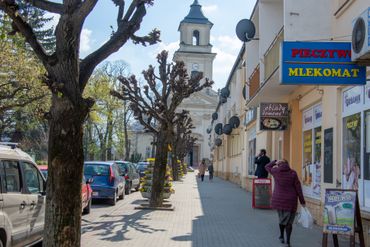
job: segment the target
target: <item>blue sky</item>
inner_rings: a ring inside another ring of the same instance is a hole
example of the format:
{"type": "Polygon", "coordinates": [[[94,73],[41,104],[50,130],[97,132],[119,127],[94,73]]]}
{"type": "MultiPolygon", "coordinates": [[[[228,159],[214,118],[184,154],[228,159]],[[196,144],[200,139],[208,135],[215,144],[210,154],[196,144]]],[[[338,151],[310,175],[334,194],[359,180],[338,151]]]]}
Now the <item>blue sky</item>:
{"type": "MultiPolygon", "coordinates": [[[[164,49],[169,50],[171,58],[174,51],[178,49],[180,33],[178,31],[178,26],[180,22],[188,13],[193,0],[154,0],[155,4],[147,10],[147,14],[144,19],[141,28],[137,34],[145,34],[154,28],[160,29],[162,43],[153,46],[143,47],[140,45],[134,45],[130,41],[118,52],[109,57],[108,60],[125,60],[130,66],[131,73],[138,74],[150,64],[155,65],[155,55],[164,49]]],[[[220,88],[225,84],[236,57],[242,45],[235,35],[235,26],[240,19],[249,18],[256,0],[198,0],[203,7],[203,11],[206,16],[214,25],[211,31],[211,42],[213,45],[213,52],[217,53],[214,65],[214,73],[215,89],[220,88]]],[[[111,32],[110,26],[115,25],[115,21],[117,10],[110,0],[101,0],[87,19],[84,26],[81,41],[81,56],[83,57],[93,51],[108,39],[111,32]]]]}

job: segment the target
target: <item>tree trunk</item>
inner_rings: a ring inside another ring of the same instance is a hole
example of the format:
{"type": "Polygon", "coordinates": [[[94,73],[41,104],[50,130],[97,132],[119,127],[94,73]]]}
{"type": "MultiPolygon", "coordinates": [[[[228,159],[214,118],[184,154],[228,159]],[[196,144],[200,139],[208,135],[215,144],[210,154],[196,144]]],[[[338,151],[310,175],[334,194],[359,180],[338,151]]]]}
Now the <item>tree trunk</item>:
{"type": "Polygon", "coordinates": [[[159,134],[157,138],[156,150],[155,161],[153,172],[153,179],[151,196],[150,201],[150,207],[158,207],[162,206],[163,198],[163,194],[165,178],[167,161],[168,147],[168,132],[166,129],[162,129],[159,134]]]}
{"type": "Polygon", "coordinates": [[[107,129],[108,133],[107,142],[107,160],[113,160],[112,154],[113,140],[113,122],[111,116],[107,124],[108,125],[107,129]]]}
{"type": "Polygon", "coordinates": [[[175,146],[173,145],[172,163],[172,167],[173,179],[174,181],[178,181],[179,179],[179,165],[177,161],[177,158],[175,146]]]}
{"type": "Polygon", "coordinates": [[[80,247],[81,213],[81,185],[84,159],[83,154],[83,122],[88,112],[88,108],[85,104],[82,98],[78,99],[79,103],[72,104],[66,97],[61,97],[53,96],[49,123],[50,127],[49,142],[48,172],[49,174],[47,183],[46,210],[43,246],[52,247],[80,247]],[[68,197],[68,203],[65,202],[68,197]]]}
{"type": "Polygon", "coordinates": [[[128,138],[128,121],[127,117],[128,113],[126,108],[125,110],[123,119],[124,127],[124,134],[125,150],[125,160],[129,160],[130,152],[130,146],[128,138]]]}

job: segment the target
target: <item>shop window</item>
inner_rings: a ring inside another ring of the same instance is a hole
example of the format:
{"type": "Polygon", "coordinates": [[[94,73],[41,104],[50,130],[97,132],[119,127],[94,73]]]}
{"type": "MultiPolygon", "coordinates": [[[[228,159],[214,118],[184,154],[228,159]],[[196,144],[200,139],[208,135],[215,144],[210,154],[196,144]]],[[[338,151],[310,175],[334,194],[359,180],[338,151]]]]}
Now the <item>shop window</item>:
{"type": "Polygon", "coordinates": [[[312,130],[308,130],[303,133],[304,142],[304,147],[303,158],[304,162],[303,167],[303,184],[308,187],[311,187],[312,181],[311,165],[312,163],[312,130]]]}
{"type": "Polygon", "coordinates": [[[249,141],[249,146],[248,144],[249,149],[248,156],[248,175],[254,175],[255,169],[255,163],[254,165],[256,150],[256,139],[253,139],[249,141]]]}
{"type": "Polygon", "coordinates": [[[306,110],[303,114],[303,153],[302,176],[303,190],[306,195],[315,198],[320,198],[321,192],[321,159],[322,131],[321,124],[322,114],[321,105],[317,105],[306,110]]]}
{"type": "Polygon", "coordinates": [[[365,121],[365,127],[364,125],[365,131],[364,130],[365,135],[365,140],[364,165],[364,179],[366,180],[370,180],[370,111],[366,111],[364,115],[365,121]]]}
{"type": "Polygon", "coordinates": [[[359,113],[344,118],[343,123],[343,170],[342,187],[345,189],[353,189],[357,190],[359,187],[359,181],[358,181],[361,176],[360,172],[361,170],[360,163],[361,165],[361,118],[361,114],[359,113]]]}
{"type": "Polygon", "coordinates": [[[331,129],[325,129],[324,132],[324,182],[327,183],[333,183],[333,151],[334,149],[333,144],[334,146],[333,139],[333,128],[329,128],[331,129]]]}

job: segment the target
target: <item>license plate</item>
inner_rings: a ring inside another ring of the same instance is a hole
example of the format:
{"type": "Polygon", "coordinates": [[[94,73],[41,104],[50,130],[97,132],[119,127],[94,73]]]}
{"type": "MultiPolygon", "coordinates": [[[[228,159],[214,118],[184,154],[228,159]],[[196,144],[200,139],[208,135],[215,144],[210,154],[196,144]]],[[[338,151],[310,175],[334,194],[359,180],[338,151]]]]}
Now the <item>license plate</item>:
{"type": "Polygon", "coordinates": [[[100,194],[97,192],[93,192],[93,194],[92,192],[93,196],[98,196],[100,194]]]}

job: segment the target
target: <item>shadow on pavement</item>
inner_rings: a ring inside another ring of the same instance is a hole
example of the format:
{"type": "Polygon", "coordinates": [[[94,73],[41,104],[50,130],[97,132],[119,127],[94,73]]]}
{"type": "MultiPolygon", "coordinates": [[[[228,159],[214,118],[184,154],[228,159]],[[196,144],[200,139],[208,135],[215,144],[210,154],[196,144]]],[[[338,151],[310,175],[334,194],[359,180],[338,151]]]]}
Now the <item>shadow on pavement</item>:
{"type": "Polygon", "coordinates": [[[155,232],[166,231],[162,229],[156,229],[149,226],[145,224],[145,220],[150,220],[148,214],[153,211],[149,210],[141,210],[129,215],[106,215],[100,216],[101,220],[93,222],[89,222],[88,220],[81,220],[84,222],[89,224],[82,227],[82,233],[93,232],[95,236],[101,236],[100,240],[103,240],[113,242],[117,242],[127,240],[131,240],[124,235],[130,231],[138,231],[146,234],[150,234],[155,232]]]}

